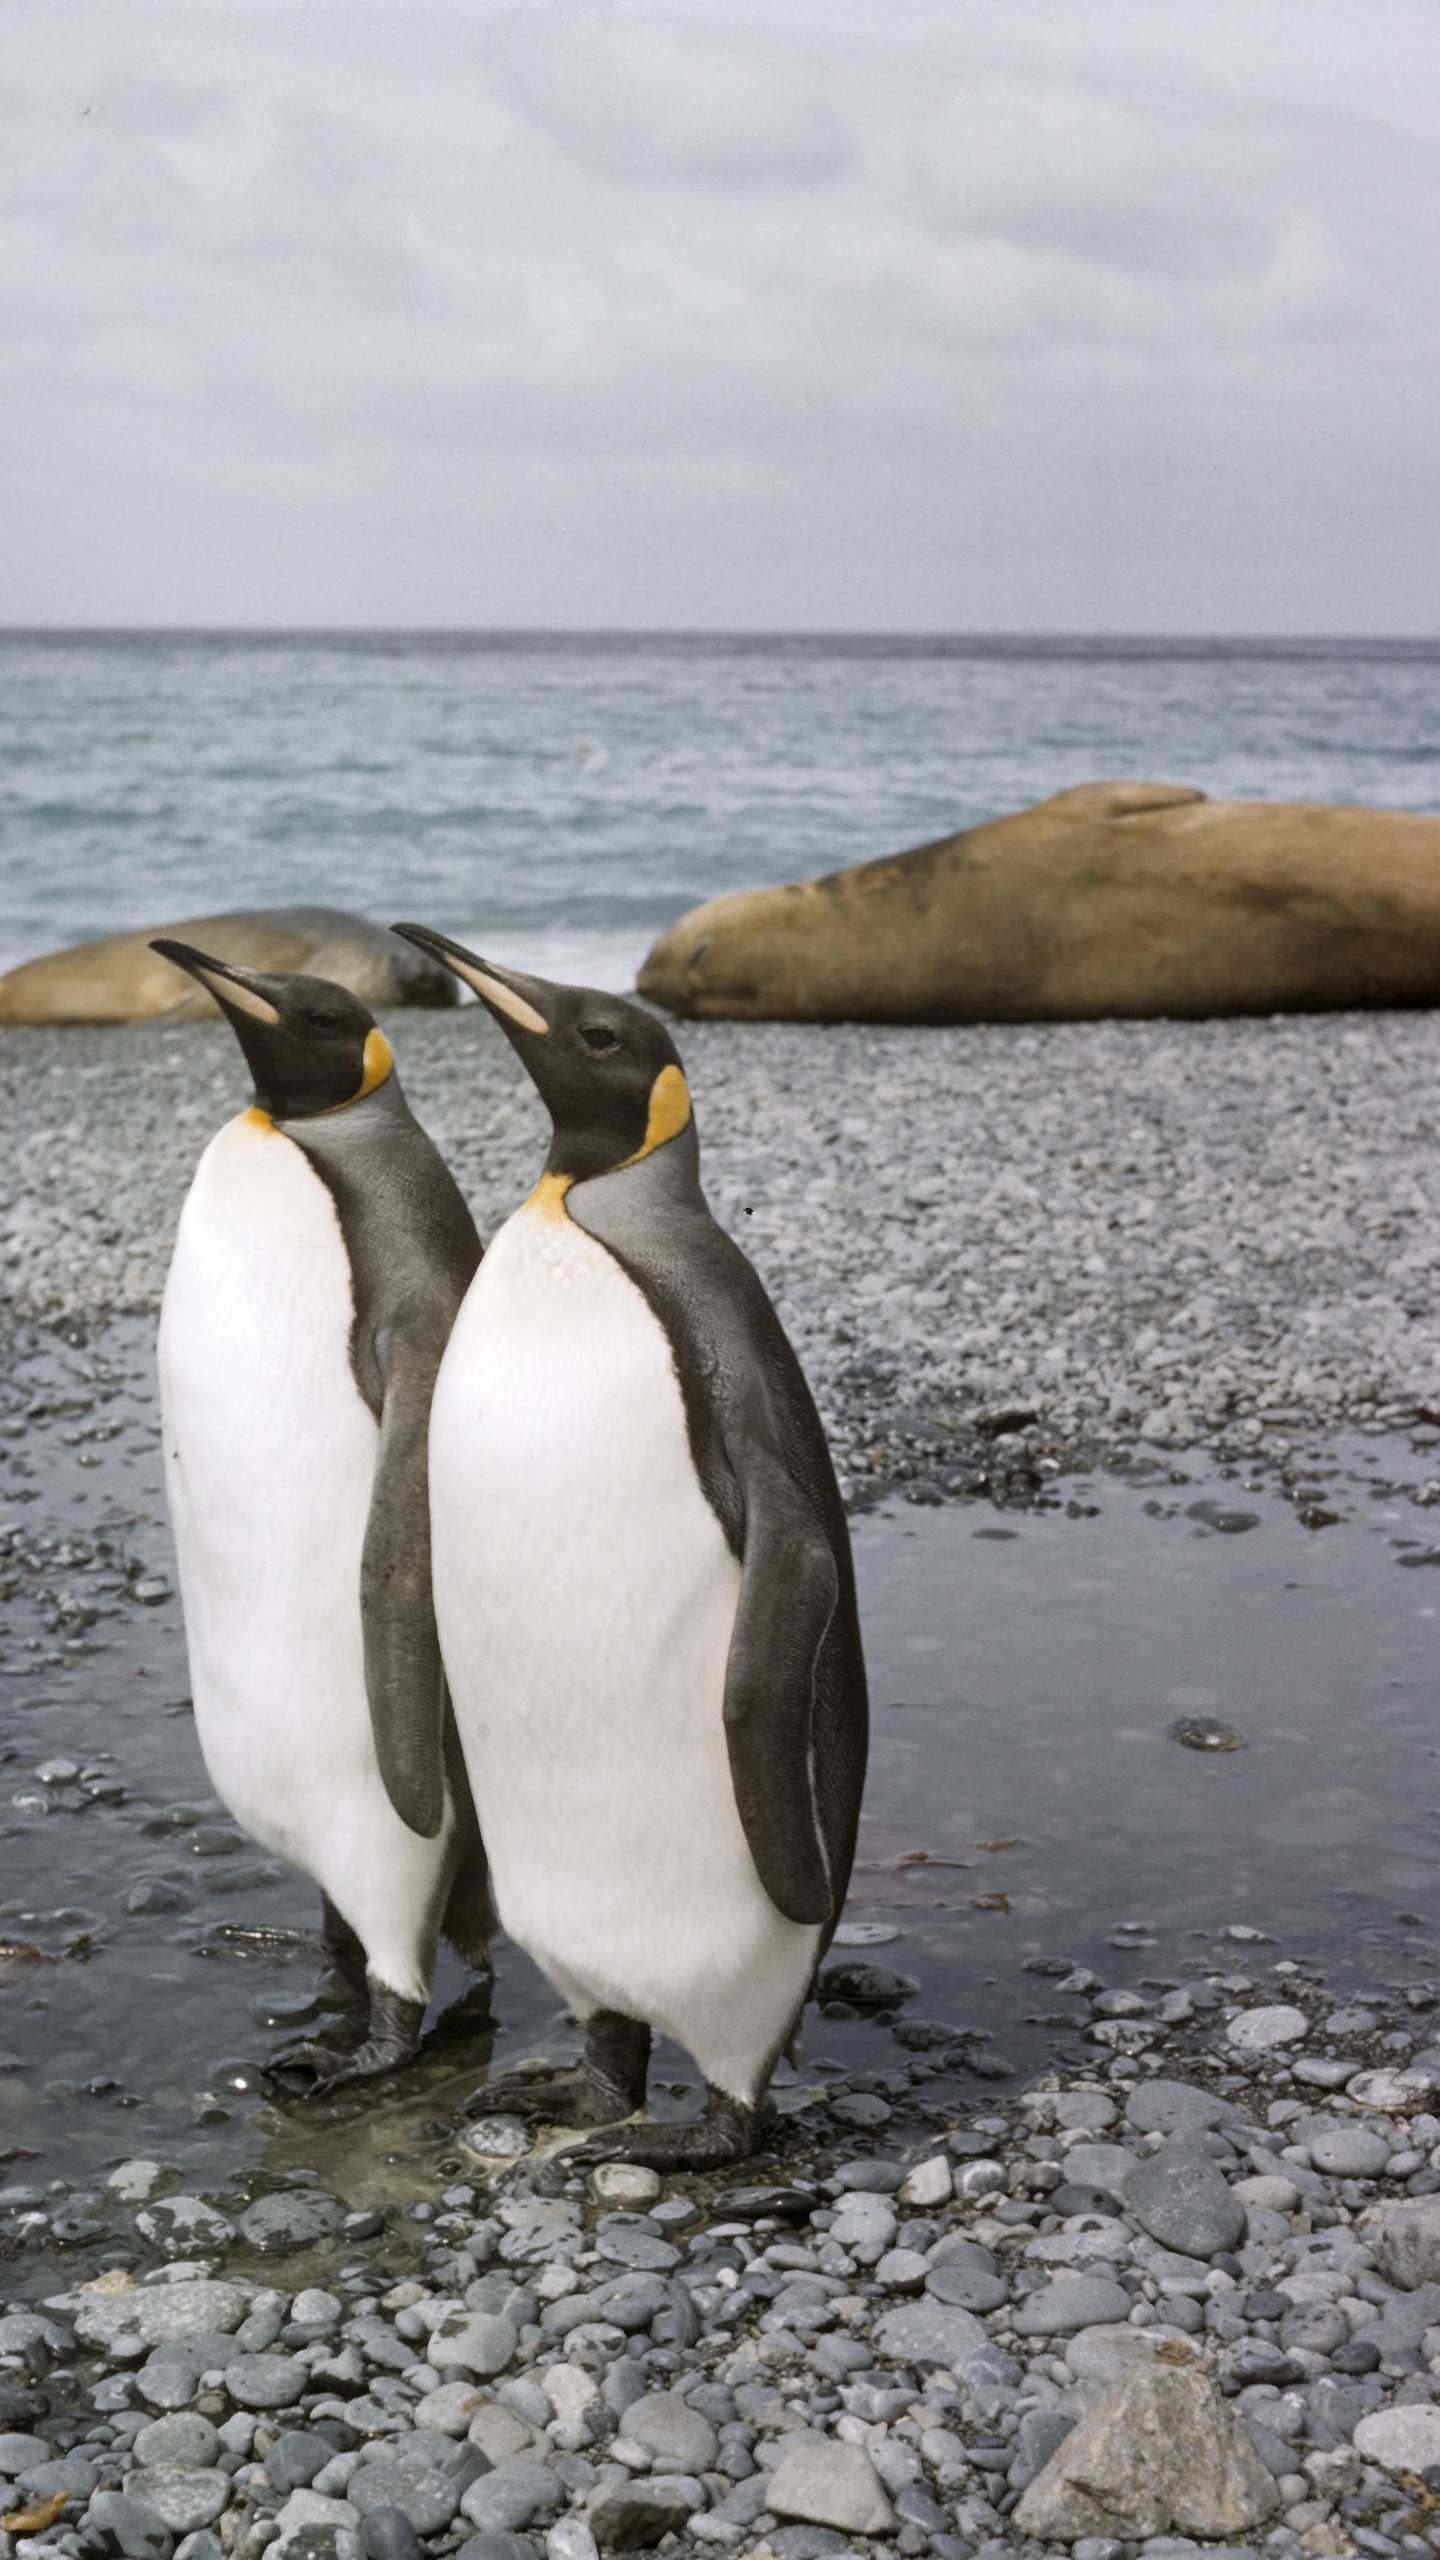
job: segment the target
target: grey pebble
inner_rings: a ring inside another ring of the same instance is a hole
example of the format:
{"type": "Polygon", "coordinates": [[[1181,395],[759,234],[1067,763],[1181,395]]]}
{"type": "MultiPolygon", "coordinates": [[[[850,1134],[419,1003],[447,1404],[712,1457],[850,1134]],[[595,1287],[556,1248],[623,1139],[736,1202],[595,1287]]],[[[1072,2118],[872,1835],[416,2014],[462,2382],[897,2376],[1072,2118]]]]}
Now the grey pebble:
{"type": "Polygon", "coordinates": [[[285,2494],[298,2487],[310,2486],[335,2458],[335,2449],[327,2440],[307,2430],[291,2429],[280,2435],[265,2456],[265,2467],[275,2487],[285,2494]]]}
{"type": "Polygon", "coordinates": [[[715,2428],[700,2412],[672,2393],[648,2394],[630,2405],[625,2414],[625,2433],[654,2456],[664,2456],[681,2463],[686,2470],[701,2472],[712,2467],[719,2446],[715,2428]]]}
{"type": "Polygon", "coordinates": [[[506,2462],[472,2483],[460,2501],[464,2517],[482,2531],[518,2532],[540,2517],[552,2515],[563,2502],[564,2492],[552,2469],[522,2458],[506,2462]]]}
{"type": "Polygon", "coordinates": [[[139,2464],[179,2464],[197,2468],[213,2468],[219,2447],[219,2433],[210,2421],[197,2413],[175,2412],[142,2427],[134,2439],[133,2450],[139,2464]]]}
{"type": "Polygon", "coordinates": [[[123,2555],[123,2560],[168,2560],[173,2546],[173,2534],[162,2516],[138,2496],[103,2490],[93,2497],[85,2515],[86,2539],[103,2553],[123,2555]]]}
{"type": "Polygon", "coordinates": [[[364,2513],[360,2535],[361,2545],[367,2560],[419,2560],[420,2545],[416,2527],[409,2514],[399,2507],[382,2507],[364,2513]]]}
{"type": "Polygon", "coordinates": [[[989,2312],[1003,2304],[1008,2296],[1008,2285],[1003,2277],[976,2267],[948,2260],[931,2267],[925,2278],[925,2291],[939,2302],[975,2313],[989,2312]]]}
{"type": "MultiPolygon", "coordinates": [[[[451,2522],[460,2505],[460,2492],[442,2472],[405,2463],[380,2460],[360,2466],[351,2477],[346,2493],[349,2502],[362,2517],[374,2510],[395,2508],[407,2516],[417,2533],[426,2537],[451,2522]]],[[[487,2475],[496,2479],[503,2478],[503,2469],[487,2475]]]]}
{"type": "Polygon", "coordinates": [[[1063,2277],[1027,2298],[1012,2314],[1014,2327],[1020,2335],[1069,2335],[1089,2327],[1128,2321],[1132,2299],[1119,2284],[1097,2275],[1063,2277]]]}
{"type": "Polygon", "coordinates": [[[1125,2203],[1151,2237],[1189,2257],[1205,2259],[1234,2248],[1244,2235],[1246,2223],[1245,2207],[1234,2197],[1216,2165],[1197,2151],[1168,2146],[1135,2167],[1125,2187],[1125,2203]]]}
{"type": "Polygon", "coordinates": [[[306,2368],[295,2359],[284,2355],[263,2353],[238,2356],[224,2366],[225,2389],[239,2408],[259,2411],[287,2408],[300,2400],[309,2384],[306,2368]]]}

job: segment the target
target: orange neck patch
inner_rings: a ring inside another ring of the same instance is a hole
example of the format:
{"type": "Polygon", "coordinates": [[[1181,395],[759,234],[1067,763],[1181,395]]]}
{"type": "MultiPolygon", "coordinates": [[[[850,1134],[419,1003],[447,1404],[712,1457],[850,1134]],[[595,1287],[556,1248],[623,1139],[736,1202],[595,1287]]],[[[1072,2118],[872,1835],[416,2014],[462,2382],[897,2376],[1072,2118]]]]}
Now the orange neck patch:
{"type": "Polygon", "coordinates": [[[645,1136],[641,1145],[625,1164],[638,1163],[686,1127],[692,1116],[692,1102],[686,1078],[678,1065],[665,1066],[656,1077],[650,1093],[645,1136]]]}
{"type": "Polygon", "coordinates": [[[525,1203],[526,1209],[540,1216],[562,1218],[568,1215],[564,1206],[565,1197],[575,1180],[572,1175],[546,1171],[525,1203]]]}

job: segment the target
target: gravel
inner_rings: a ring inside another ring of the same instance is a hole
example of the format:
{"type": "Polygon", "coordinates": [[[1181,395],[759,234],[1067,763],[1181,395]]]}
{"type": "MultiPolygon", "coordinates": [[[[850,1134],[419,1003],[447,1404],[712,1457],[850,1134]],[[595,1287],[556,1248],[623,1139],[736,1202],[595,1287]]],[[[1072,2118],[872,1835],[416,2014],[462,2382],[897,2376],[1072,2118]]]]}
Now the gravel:
{"type": "MultiPolygon", "coordinates": [[[[1440,1401],[1440,1194],[1429,1103],[1440,1074],[1440,1017],[1427,1012],[1240,1020],[918,1030],[863,1027],[686,1025],[680,1041],[694,1090],[712,1204],[759,1266],[816,1385],[852,1500],[899,1479],[944,1493],[1023,1474],[1040,1438],[1052,1453],[1139,1435],[1161,1447],[1258,1443],[1274,1431],[1399,1422],[1440,1401]]],[[[0,1196],[0,1286],[16,1314],[53,1319],[157,1307],[178,1209],[201,1146],[247,1096],[238,1053],[224,1025],[0,1032],[0,1069],[12,1167],[0,1196]]],[[[390,1025],[408,1090],[488,1233],[533,1185],[548,1126],[536,1095],[497,1030],[469,1008],[457,1015],[400,1014],[390,1025]]]]}
{"type": "MultiPolygon", "coordinates": [[[[231,2560],[296,2549],[296,2560],[364,2560],[388,2532],[443,2560],[479,2537],[520,2536],[528,2559],[589,2560],[589,2547],[772,2553],[783,2560],[838,2560],[856,2536],[887,2560],[1025,2560],[1051,2550],[1013,2520],[1018,2501],[1112,2383],[1153,2358],[1211,2379],[1242,2423],[1280,2501],[1261,2538],[1268,2560],[1431,2552],[1428,2495],[1416,2483],[1440,2441],[1440,2284],[1431,2277],[1440,2198],[1440,2050],[1393,2072],[1374,2063],[1383,1999],[1341,2013],[1317,1971],[1255,1953],[1255,1974],[1215,1973],[1225,1996],[1199,2020],[1094,2013],[1088,2066],[1052,2071],[1023,2093],[963,2100],[896,2071],[886,2125],[848,2131],[824,2103],[775,2125],[772,2153],[727,2178],[675,2177],[623,2212],[542,2151],[473,2171],[415,2218],[392,2206],[365,2240],[327,2231],[293,2272],[255,2251],[233,2212],[207,2260],[175,2266],[141,2228],[142,2163],[116,2173],[125,2265],[37,2305],[0,2304],[0,2456],[16,2499],[65,2488],[65,2511],[21,2537],[17,2560],[83,2560],[122,2548],[169,2560],[184,2533],[212,2531],[231,2560]],[[427,2341],[483,2320],[509,2351],[487,2376],[445,2382],[422,2354],[427,2341]],[[1317,2095],[1303,2049],[1338,2017],[1359,2016],[1340,2086],[1317,2095]],[[1237,2048],[1229,2028],[1284,1996],[1307,2028],[1295,2043],[1237,2048]],[[607,2251],[618,2232],[669,2250],[664,2269],[625,2271],[607,2251]],[[1074,2164],[1099,2158],[1106,2191],[1075,2205],[1074,2164]],[[157,2421],[152,2376],[164,2366],[182,2400],[157,2421]],[[947,2273],[981,2278],[968,2305],[945,2299],[947,2273]]],[[[1183,2543],[1139,2545],[1138,2560],[1174,2560],[1183,2543]]]]}

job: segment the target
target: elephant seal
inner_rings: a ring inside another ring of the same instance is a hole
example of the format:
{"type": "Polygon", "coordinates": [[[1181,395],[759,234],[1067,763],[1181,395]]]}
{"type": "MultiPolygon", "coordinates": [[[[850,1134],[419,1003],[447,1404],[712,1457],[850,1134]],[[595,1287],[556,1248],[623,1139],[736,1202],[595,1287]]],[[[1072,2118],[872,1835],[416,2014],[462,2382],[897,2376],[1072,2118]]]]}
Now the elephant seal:
{"type": "Polygon", "coordinates": [[[299,973],[326,978],[369,1005],[447,1006],[459,1000],[454,976],[430,958],[363,918],[323,906],[293,906],[204,917],[112,936],[28,961],[0,978],[0,1023],[37,1024],[132,1021],[162,1016],[173,1022],[216,1016],[219,1008],[212,994],[150,946],[155,933],[198,945],[219,961],[274,973],[299,973]]]}
{"type": "Polygon", "coordinates": [[[1218,802],[1184,786],[1105,780],[1068,789],[1037,805],[900,854],[802,883],[734,893],[693,908],[657,940],[638,976],[639,993],[680,1016],[934,1024],[1162,1016],[1188,1017],[1423,1004],[1440,1002],[1440,817],[1319,804],[1218,802]]]}

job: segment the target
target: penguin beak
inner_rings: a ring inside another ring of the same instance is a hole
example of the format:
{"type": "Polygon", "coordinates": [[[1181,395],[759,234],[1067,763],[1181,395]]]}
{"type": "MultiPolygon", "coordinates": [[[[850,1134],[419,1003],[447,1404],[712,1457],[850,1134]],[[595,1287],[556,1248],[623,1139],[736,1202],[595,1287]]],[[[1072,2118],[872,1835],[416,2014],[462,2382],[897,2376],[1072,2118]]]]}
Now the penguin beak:
{"type": "Polygon", "coordinates": [[[493,965],[446,936],[413,923],[396,923],[390,929],[446,966],[483,1001],[508,1031],[519,1029],[535,1035],[549,1035],[556,992],[547,981],[493,965]]]}
{"type": "Polygon", "coordinates": [[[277,1007],[261,992],[264,981],[259,973],[247,972],[173,939],[161,937],[151,940],[150,948],[201,983],[227,1013],[243,1015],[274,1028],[282,1021],[277,1007]]]}

